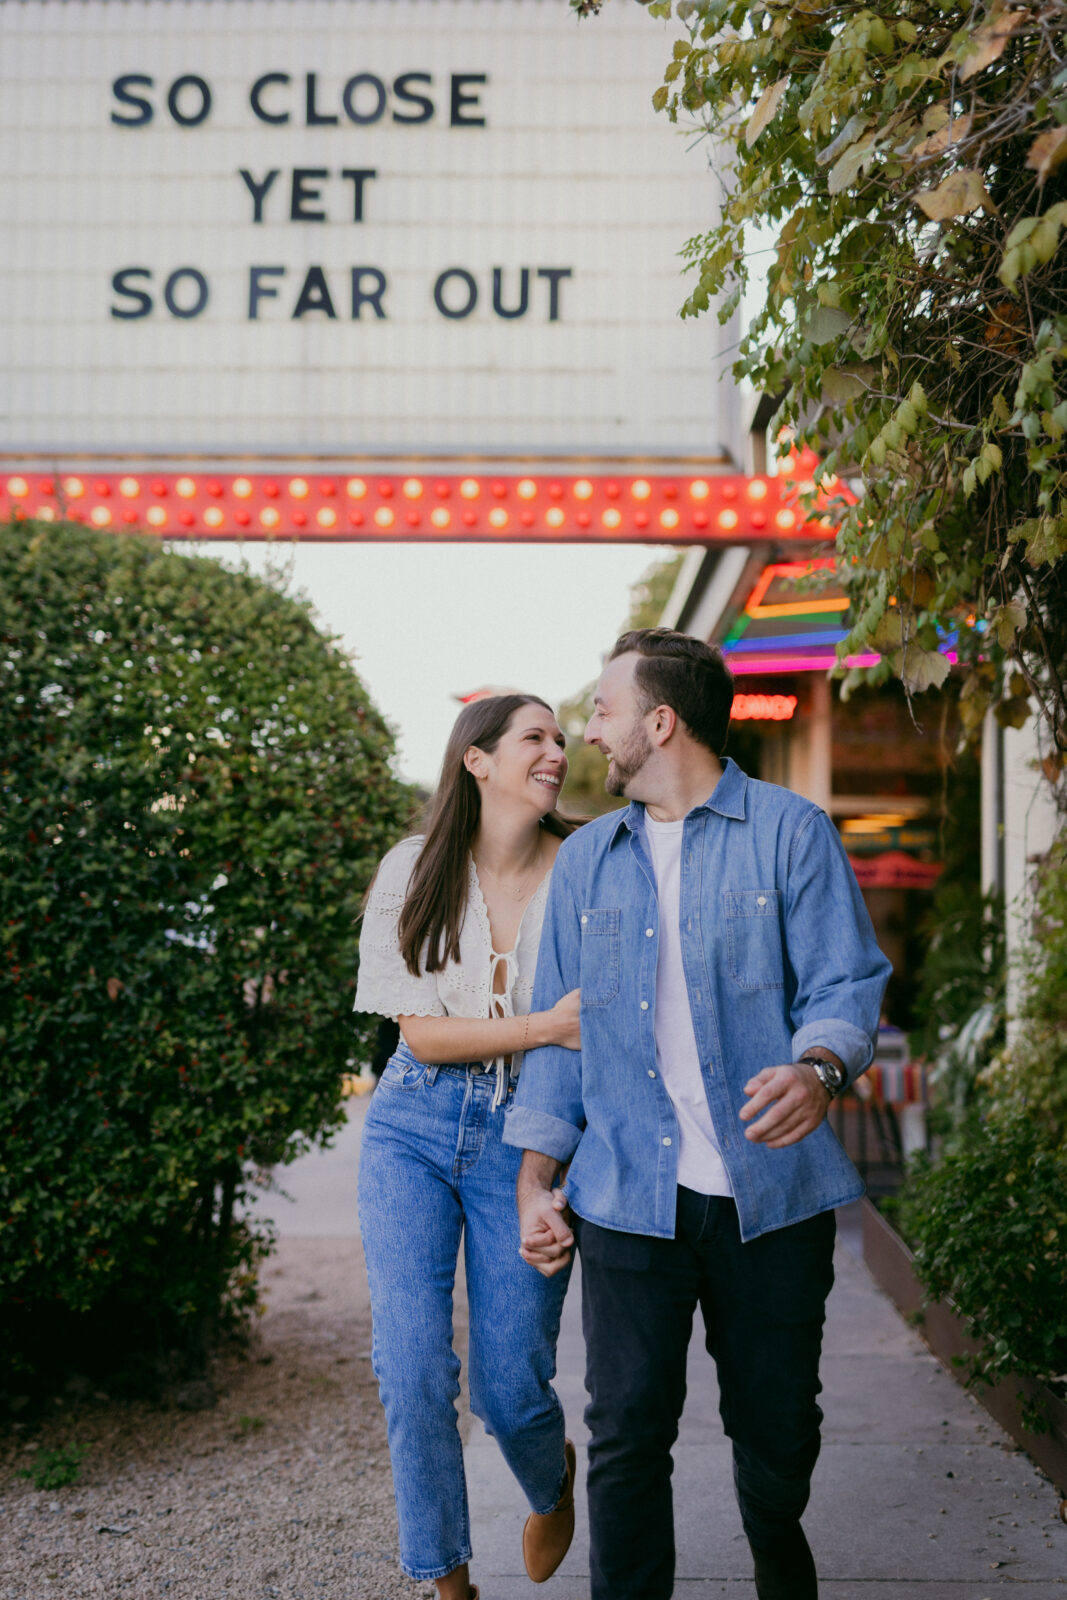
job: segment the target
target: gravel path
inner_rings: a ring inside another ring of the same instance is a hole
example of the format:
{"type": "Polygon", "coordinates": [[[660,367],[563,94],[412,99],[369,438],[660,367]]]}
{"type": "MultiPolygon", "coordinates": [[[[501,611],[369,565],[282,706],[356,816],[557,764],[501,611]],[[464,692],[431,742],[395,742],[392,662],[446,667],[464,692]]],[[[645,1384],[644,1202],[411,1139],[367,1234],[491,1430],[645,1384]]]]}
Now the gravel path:
{"type": "Polygon", "coordinates": [[[396,1529],[384,1425],[370,1364],[370,1321],[360,1245],[352,1238],[283,1237],[262,1278],[267,1303],[248,1360],[223,1362],[214,1374],[220,1397],[215,1409],[191,1413],[89,1398],[58,1407],[49,1422],[0,1435],[0,1600],[24,1600],[175,1596],[185,1600],[266,1600],[421,1600],[435,1591],[405,1579],[395,1560],[396,1529]],[[34,1448],[51,1449],[75,1441],[89,1445],[77,1485],[41,1492],[16,1474],[30,1463],[34,1448]]]}

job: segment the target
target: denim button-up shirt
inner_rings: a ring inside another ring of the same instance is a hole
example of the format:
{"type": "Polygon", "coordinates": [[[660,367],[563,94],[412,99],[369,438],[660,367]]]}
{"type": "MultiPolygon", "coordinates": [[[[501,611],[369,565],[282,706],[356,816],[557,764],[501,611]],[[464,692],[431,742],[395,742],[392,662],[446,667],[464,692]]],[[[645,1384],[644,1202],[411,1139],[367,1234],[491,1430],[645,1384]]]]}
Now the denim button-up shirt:
{"type": "MultiPolygon", "coordinates": [[[[860,1196],[864,1185],[826,1121],[797,1144],[775,1151],[745,1138],[743,1085],[759,1070],[796,1060],[815,1046],[839,1056],[852,1082],[870,1063],[889,964],[876,945],[871,922],[837,831],[823,810],[789,791],[747,778],[729,759],[710,799],[686,815],[683,832],[679,929],[689,1001],[708,1103],[746,1240],[860,1196]]],[[[548,1045],[527,1053],[504,1141],[570,1163],[565,1192],[577,1215],[608,1228],[668,1238],[674,1236],[678,1139],[677,1117],[658,1071],[654,1030],[659,929],[655,876],[645,841],[643,805],[637,803],[587,824],[563,843],[553,869],[531,1008],[544,1011],[573,988],[581,987],[581,1050],[548,1045]]]]}

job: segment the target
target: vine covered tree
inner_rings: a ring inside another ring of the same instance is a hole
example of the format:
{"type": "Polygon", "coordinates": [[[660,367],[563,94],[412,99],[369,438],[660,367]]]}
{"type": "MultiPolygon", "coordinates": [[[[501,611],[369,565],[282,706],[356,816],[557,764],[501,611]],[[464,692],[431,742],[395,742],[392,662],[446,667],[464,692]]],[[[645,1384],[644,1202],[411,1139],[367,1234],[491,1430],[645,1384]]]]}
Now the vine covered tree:
{"type": "MultiPolygon", "coordinates": [[[[720,221],[684,247],[694,280],[681,314],[732,313],[750,276],[749,248],[769,229],[775,242],[764,300],[740,346],[733,373],[781,400],[778,419],[820,454],[819,483],[832,488],[836,475],[857,475],[864,486],[858,505],[836,504],[830,517],[854,606],[840,657],[876,648],[884,660],[845,681],[897,672],[912,692],[942,683],[950,665],[937,646],[950,633],[961,666],[963,726],[974,734],[990,704],[1007,723],[1039,711],[1060,752],[1067,746],[1065,567],[1067,519],[1067,2],[1058,0],[656,0],[649,13],[683,23],[653,101],[674,123],[707,132],[724,193],[720,221]]],[[[582,14],[599,9],[597,0],[571,0],[582,14]]]]}

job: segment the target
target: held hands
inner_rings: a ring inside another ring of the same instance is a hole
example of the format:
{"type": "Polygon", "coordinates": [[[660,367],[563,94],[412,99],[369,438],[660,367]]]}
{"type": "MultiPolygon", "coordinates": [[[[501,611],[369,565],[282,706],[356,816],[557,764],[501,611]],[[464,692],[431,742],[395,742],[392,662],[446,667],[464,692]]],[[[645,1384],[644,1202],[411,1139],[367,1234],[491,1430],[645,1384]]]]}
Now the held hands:
{"type": "Polygon", "coordinates": [[[581,1047],[580,1024],[580,991],[575,989],[564,995],[549,1011],[539,1014],[544,1026],[544,1043],[559,1045],[572,1050],[577,1050],[581,1047]]]}
{"type": "Polygon", "coordinates": [[[551,1277],[568,1265],[573,1251],[574,1237],[567,1220],[568,1215],[567,1204],[562,1189],[538,1190],[523,1196],[519,1202],[520,1256],[544,1276],[551,1277]]]}
{"type": "Polygon", "coordinates": [[[796,1063],[763,1069],[746,1083],[743,1092],[751,1098],[739,1114],[741,1120],[753,1124],[745,1129],[745,1136],[749,1141],[761,1143],[772,1150],[798,1143],[824,1120],[832,1098],[809,1064],[796,1063]]]}

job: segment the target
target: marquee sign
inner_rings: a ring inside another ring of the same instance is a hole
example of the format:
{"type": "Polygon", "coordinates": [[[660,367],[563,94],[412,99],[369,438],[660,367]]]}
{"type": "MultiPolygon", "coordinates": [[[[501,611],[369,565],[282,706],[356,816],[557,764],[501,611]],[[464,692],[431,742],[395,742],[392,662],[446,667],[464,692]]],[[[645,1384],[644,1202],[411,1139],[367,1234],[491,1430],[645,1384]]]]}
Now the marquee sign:
{"type": "MultiPolygon", "coordinates": [[[[737,334],[713,315],[683,324],[676,313],[688,289],[678,255],[683,242],[715,219],[714,148],[679,137],[650,105],[659,65],[671,55],[673,24],[656,24],[637,6],[608,7],[595,28],[578,26],[562,0],[417,0],[336,5],[320,0],[146,0],[134,8],[120,0],[26,0],[5,6],[0,81],[5,290],[0,325],[0,451],[11,461],[88,455],[193,460],[208,451],[231,465],[218,508],[237,524],[232,482],[251,461],[484,453],[739,457],[739,414],[731,384],[717,382],[737,334]]],[[[127,511],[175,506],[209,534],[209,496],[123,496],[116,485],[99,503],[127,511]]],[[[324,495],[310,476],[304,525],[279,483],[278,525],[331,531],[317,513],[362,507],[324,495]]],[[[270,507],[266,477],[246,499],[251,531],[270,507]]]]}

